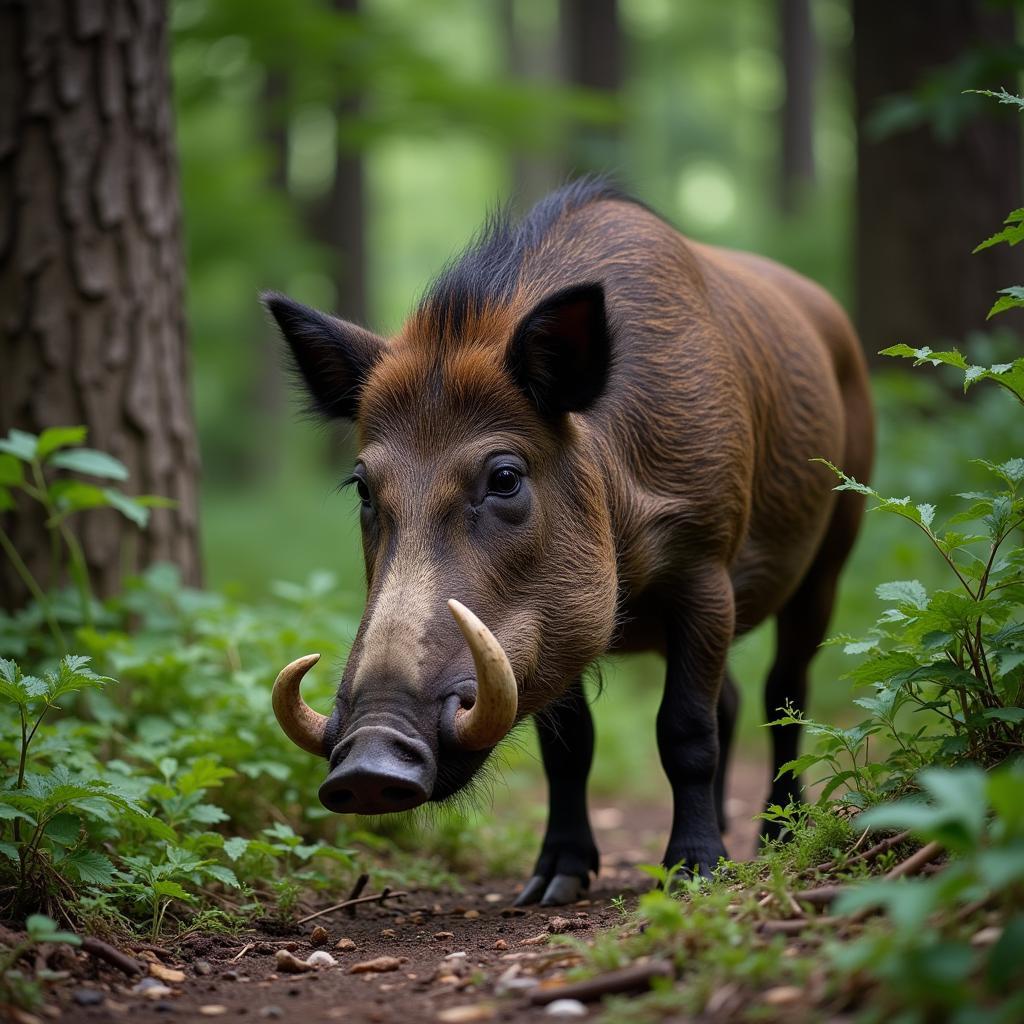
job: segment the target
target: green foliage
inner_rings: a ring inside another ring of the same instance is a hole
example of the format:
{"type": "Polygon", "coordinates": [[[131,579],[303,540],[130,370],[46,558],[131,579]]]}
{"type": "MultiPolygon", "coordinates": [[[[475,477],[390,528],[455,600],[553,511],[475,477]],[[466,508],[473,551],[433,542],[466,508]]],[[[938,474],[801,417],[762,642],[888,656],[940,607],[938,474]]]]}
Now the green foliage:
{"type": "MultiPolygon", "coordinates": [[[[39,436],[13,428],[0,443],[0,512],[18,507],[18,494],[39,508],[51,537],[50,586],[57,586],[66,563],[79,595],[79,615],[84,622],[93,623],[95,610],[84,554],[69,521],[76,513],[99,508],[113,508],[140,528],[147,526],[150,508],[170,506],[169,500],[150,495],[130,496],[113,487],[96,485],[65,474],[71,473],[103,480],[126,481],[129,472],[121,462],[104,452],[82,447],[88,433],[84,426],[48,428],[39,436]]],[[[28,568],[5,531],[0,526],[0,547],[38,606],[61,650],[66,650],[66,644],[54,603],[28,568]]]]}
{"type": "Polygon", "coordinates": [[[39,1008],[43,1003],[42,983],[56,979],[53,971],[38,971],[30,979],[14,966],[20,958],[42,944],[61,943],[77,946],[81,941],[76,934],[61,930],[50,917],[40,914],[32,914],[25,921],[25,938],[9,948],[0,943],[0,1010],[11,1006],[30,1011],[39,1008]]]}
{"type": "Polygon", "coordinates": [[[923,771],[918,780],[928,799],[907,799],[866,811],[856,822],[864,827],[910,829],[918,840],[940,844],[954,859],[938,873],[926,878],[868,881],[850,889],[834,908],[839,915],[881,909],[886,917],[854,942],[833,944],[829,952],[835,968],[844,976],[870,976],[873,987],[866,1001],[866,1021],[884,1021],[899,1013],[909,1022],[952,1019],[985,1005],[988,1021],[1016,1021],[1024,1014],[1024,993],[1019,986],[1019,966],[1024,953],[1024,813],[1019,795],[1024,781],[1024,764],[1019,762],[986,774],[974,766],[923,771]],[[979,930],[987,919],[1000,921],[999,927],[987,933],[979,930]]]}

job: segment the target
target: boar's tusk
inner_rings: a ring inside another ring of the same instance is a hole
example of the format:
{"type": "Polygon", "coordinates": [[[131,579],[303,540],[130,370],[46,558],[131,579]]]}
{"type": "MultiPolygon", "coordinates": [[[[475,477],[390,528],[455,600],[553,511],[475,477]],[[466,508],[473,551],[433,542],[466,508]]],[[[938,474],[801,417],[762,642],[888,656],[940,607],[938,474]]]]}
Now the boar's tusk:
{"type": "Polygon", "coordinates": [[[501,645],[476,615],[458,601],[451,599],[448,603],[449,610],[459,627],[472,654],[477,678],[477,694],[475,704],[469,709],[460,708],[456,713],[454,728],[456,742],[464,749],[474,751],[487,749],[497,744],[509,731],[515,722],[518,706],[518,690],[513,670],[501,645]]]}
{"type": "Polygon", "coordinates": [[[300,684],[305,675],[319,659],[320,654],[310,654],[294,661],[281,670],[275,681],[272,693],[273,710],[279,724],[286,735],[298,746],[309,753],[325,756],[323,746],[325,729],[329,718],[316,712],[303,701],[300,694],[300,684]]]}

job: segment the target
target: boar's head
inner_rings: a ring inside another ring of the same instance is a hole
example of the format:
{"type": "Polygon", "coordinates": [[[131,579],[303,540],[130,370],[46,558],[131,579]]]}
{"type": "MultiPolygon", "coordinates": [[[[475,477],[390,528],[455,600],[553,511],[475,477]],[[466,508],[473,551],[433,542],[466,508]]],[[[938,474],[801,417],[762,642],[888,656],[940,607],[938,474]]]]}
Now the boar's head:
{"type": "Polygon", "coordinates": [[[359,447],[351,482],[358,492],[368,600],[329,718],[315,713],[299,697],[299,682],[317,656],[301,658],[283,670],[274,686],[274,710],[285,733],[301,747],[328,759],[330,769],[319,798],[331,811],[375,814],[401,810],[458,793],[515,723],[554,700],[610,642],[616,609],[616,565],[601,439],[587,414],[605,393],[611,362],[611,341],[602,285],[586,283],[545,292],[517,290],[500,302],[461,299],[441,282],[399,334],[389,340],[275,294],[265,296],[316,413],[355,421],[359,447]]]}

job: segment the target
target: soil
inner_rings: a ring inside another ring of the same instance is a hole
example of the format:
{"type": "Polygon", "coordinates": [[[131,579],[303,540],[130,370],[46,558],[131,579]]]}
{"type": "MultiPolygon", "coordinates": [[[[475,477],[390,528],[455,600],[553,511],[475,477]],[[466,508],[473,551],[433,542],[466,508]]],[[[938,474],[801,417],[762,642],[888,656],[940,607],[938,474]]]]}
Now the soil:
{"type": "MultiPolygon", "coordinates": [[[[527,987],[539,980],[542,985],[555,984],[573,962],[571,952],[548,942],[551,932],[567,931],[581,938],[623,920],[612,899],[623,895],[627,906],[653,883],[636,866],[657,860],[666,838],[671,811],[666,806],[626,802],[592,806],[592,818],[603,864],[588,898],[568,907],[516,910],[509,905],[525,879],[492,879],[456,894],[421,891],[383,905],[363,903],[352,916],[339,910],[282,934],[280,929],[255,930],[242,936],[193,935],[170,950],[136,949],[132,955],[152,958],[151,974],[178,969],[185,978],[166,981],[166,991],[153,997],[132,990],[137,982],[97,959],[78,952],[71,967],[73,979],[50,989],[50,1004],[62,1021],[148,1023],[213,1019],[300,1022],[462,1022],[483,1021],[519,1022],[555,1019],[527,1000],[527,987]],[[318,947],[333,956],[338,964],[299,974],[282,973],[277,964],[277,950],[286,949],[303,961],[318,947]],[[352,972],[353,966],[386,957],[385,971],[352,972]],[[314,947],[310,940],[317,925],[327,932],[314,947]],[[343,938],[351,948],[336,948],[343,938]]],[[[733,764],[727,809],[733,826],[726,838],[731,856],[742,859],[753,854],[757,824],[751,817],[758,812],[768,782],[764,764],[733,764]]],[[[595,1017],[597,1004],[591,1004],[587,1016],[595,1017]]]]}

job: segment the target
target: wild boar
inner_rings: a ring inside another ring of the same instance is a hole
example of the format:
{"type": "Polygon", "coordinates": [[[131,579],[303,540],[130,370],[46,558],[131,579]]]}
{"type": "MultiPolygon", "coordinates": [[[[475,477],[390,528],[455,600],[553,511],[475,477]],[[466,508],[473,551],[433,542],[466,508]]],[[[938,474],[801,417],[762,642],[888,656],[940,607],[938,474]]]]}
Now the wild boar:
{"type": "MultiPolygon", "coordinates": [[[[275,294],[265,295],[317,414],[355,420],[359,449],[351,481],[358,493],[369,599],[329,718],[312,711],[298,695],[299,682],[317,656],[304,657],[281,671],[272,696],[279,723],[291,740],[330,763],[319,797],[331,811],[379,814],[444,800],[466,787],[495,746],[522,718],[535,715],[549,788],[549,823],[536,867],[518,902],[559,904],[576,900],[599,865],[584,794],[595,737],[581,678],[607,652],[658,649],[668,664],[655,735],[675,803],[664,863],[707,873],[723,855],[723,778],[739,700],[725,663],[731,642],[771,615],[777,620],[777,649],[765,688],[765,713],[805,703],[808,667],[828,627],[838,577],[859,528],[863,498],[851,492],[836,493],[823,457],[864,481],[872,468],[873,423],[866,368],[857,337],[839,305],[816,284],[765,258],[690,242],[656,214],[600,179],[570,184],[542,201],[517,225],[497,214],[463,255],[445,268],[399,333],[388,339],[275,294]]],[[[796,754],[797,730],[774,728],[773,773],[796,754]]],[[[799,791],[794,781],[778,780],[768,799],[784,804],[799,791]]]]}

